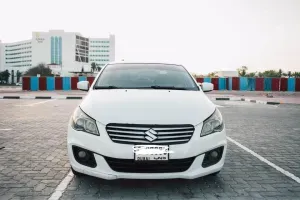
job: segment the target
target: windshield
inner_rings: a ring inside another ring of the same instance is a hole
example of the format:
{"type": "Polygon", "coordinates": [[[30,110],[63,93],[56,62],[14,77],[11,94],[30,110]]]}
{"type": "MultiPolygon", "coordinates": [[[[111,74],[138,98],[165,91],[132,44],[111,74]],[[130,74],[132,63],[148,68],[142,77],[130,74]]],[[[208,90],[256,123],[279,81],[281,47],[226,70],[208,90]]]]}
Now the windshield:
{"type": "Polygon", "coordinates": [[[96,82],[94,89],[102,89],[106,88],[111,89],[117,88],[138,89],[143,89],[147,88],[152,89],[171,89],[194,90],[199,90],[199,89],[190,75],[183,66],[166,64],[111,64],[106,67],[101,74],[96,82]]]}

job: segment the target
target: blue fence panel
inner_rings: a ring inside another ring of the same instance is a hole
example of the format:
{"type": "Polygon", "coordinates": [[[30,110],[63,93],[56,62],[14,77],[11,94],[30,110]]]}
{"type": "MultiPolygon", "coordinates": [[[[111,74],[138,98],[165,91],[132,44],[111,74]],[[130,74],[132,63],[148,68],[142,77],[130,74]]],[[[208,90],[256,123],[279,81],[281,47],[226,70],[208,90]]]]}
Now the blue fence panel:
{"type": "Polygon", "coordinates": [[[272,78],[264,78],[264,91],[271,91],[272,89],[272,78]]]}
{"type": "Polygon", "coordinates": [[[296,86],[295,78],[288,78],[288,89],[286,90],[291,91],[295,91],[295,84],[296,86]]]}
{"type": "Polygon", "coordinates": [[[246,77],[240,77],[240,90],[245,91],[248,89],[248,78],[246,77]]]}
{"type": "Polygon", "coordinates": [[[71,78],[69,77],[63,77],[63,90],[71,90],[71,78]]]}
{"type": "Polygon", "coordinates": [[[248,78],[248,90],[251,91],[255,91],[256,89],[255,90],[256,86],[256,82],[255,78],[248,78]]]}
{"type": "Polygon", "coordinates": [[[229,77],[228,80],[228,90],[232,90],[232,77],[229,77]]]}
{"type": "Polygon", "coordinates": [[[226,88],[226,78],[219,78],[219,90],[225,90],[226,88]]]}
{"type": "Polygon", "coordinates": [[[204,82],[208,82],[211,83],[211,78],[207,77],[205,79],[204,77],[204,82]]]}
{"type": "Polygon", "coordinates": [[[54,90],[55,88],[55,78],[53,77],[47,77],[46,82],[47,80],[47,90],[54,90]]]}
{"type": "Polygon", "coordinates": [[[30,90],[33,91],[37,91],[39,88],[39,78],[37,77],[30,77],[31,81],[30,79],[30,90]]]}
{"type": "Polygon", "coordinates": [[[79,76],[79,79],[77,80],[82,81],[86,81],[87,80],[85,76],[79,76]]]}

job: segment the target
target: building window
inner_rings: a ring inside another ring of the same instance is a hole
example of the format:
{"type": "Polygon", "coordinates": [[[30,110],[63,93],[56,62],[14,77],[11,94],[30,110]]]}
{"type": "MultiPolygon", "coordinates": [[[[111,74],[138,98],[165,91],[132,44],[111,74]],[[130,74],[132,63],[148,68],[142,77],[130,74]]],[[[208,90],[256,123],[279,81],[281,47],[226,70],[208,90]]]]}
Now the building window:
{"type": "MultiPolygon", "coordinates": [[[[75,61],[88,63],[89,45],[89,40],[90,39],[79,36],[78,36],[76,40],[75,49],[75,61]]],[[[93,41],[90,42],[93,43],[93,41]]]]}
{"type": "Polygon", "coordinates": [[[51,63],[55,63],[55,38],[53,37],[51,37],[51,63]]]}
{"type": "Polygon", "coordinates": [[[62,63],[62,39],[63,38],[59,37],[59,60],[58,61],[61,66],[62,63]]]}
{"type": "Polygon", "coordinates": [[[56,64],[61,65],[62,63],[62,38],[60,37],[54,36],[56,37],[52,36],[51,39],[51,64],[56,64]]]}

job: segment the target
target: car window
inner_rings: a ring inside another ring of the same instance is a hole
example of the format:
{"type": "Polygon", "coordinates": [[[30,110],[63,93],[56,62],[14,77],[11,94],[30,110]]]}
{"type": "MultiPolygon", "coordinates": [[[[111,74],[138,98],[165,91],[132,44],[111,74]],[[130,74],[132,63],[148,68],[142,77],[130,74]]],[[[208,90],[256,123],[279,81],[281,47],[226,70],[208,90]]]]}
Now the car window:
{"type": "Polygon", "coordinates": [[[100,87],[111,86],[122,88],[151,88],[151,86],[183,88],[187,90],[199,90],[199,89],[190,75],[182,66],[161,64],[114,64],[107,66],[99,77],[95,85],[100,87]]]}

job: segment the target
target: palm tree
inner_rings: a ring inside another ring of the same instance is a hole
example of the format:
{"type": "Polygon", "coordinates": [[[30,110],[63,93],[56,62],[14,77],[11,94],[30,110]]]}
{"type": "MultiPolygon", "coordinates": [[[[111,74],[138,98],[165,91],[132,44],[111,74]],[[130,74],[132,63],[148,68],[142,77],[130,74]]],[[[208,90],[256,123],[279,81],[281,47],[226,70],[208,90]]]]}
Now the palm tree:
{"type": "Polygon", "coordinates": [[[257,72],[251,72],[245,75],[247,77],[255,77],[256,73],[257,72]]]}
{"type": "Polygon", "coordinates": [[[94,62],[91,63],[91,68],[92,72],[94,72],[96,68],[96,63],[94,62]]]}
{"type": "Polygon", "coordinates": [[[238,68],[238,72],[240,76],[244,77],[247,73],[246,70],[247,72],[248,68],[247,66],[243,66],[240,68],[238,68]]]}
{"type": "Polygon", "coordinates": [[[8,83],[8,81],[11,74],[10,74],[8,70],[6,70],[4,71],[2,76],[3,76],[6,83],[7,85],[8,83]]]}
{"type": "Polygon", "coordinates": [[[300,77],[300,72],[295,72],[291,75],[296,78],[300,77]]]}
{"type": "Polygon", "coordinates": [[[283,74],[282,70],[280,68],[278,72],[279,77],[281,77],[283,74]]]}
{"type": "Polygon", "coordinates": [[[11,83],[14,84],[14,79],[15,75],[14,74],[14,70],[11,70],[12,79],[11,83]]]}
{"type": "Polygon", "coordinates": [[[208,75],[208,77],[215,77],[216,76],[216,72],[210,72],[208,75]]]}
{"type": "Polygon", "coordinates": [[[17,71],[17,75],[16,73],[17,79],[17,84],[20,80],[20,78],[22,74],[18,69],[17,71]]]}

